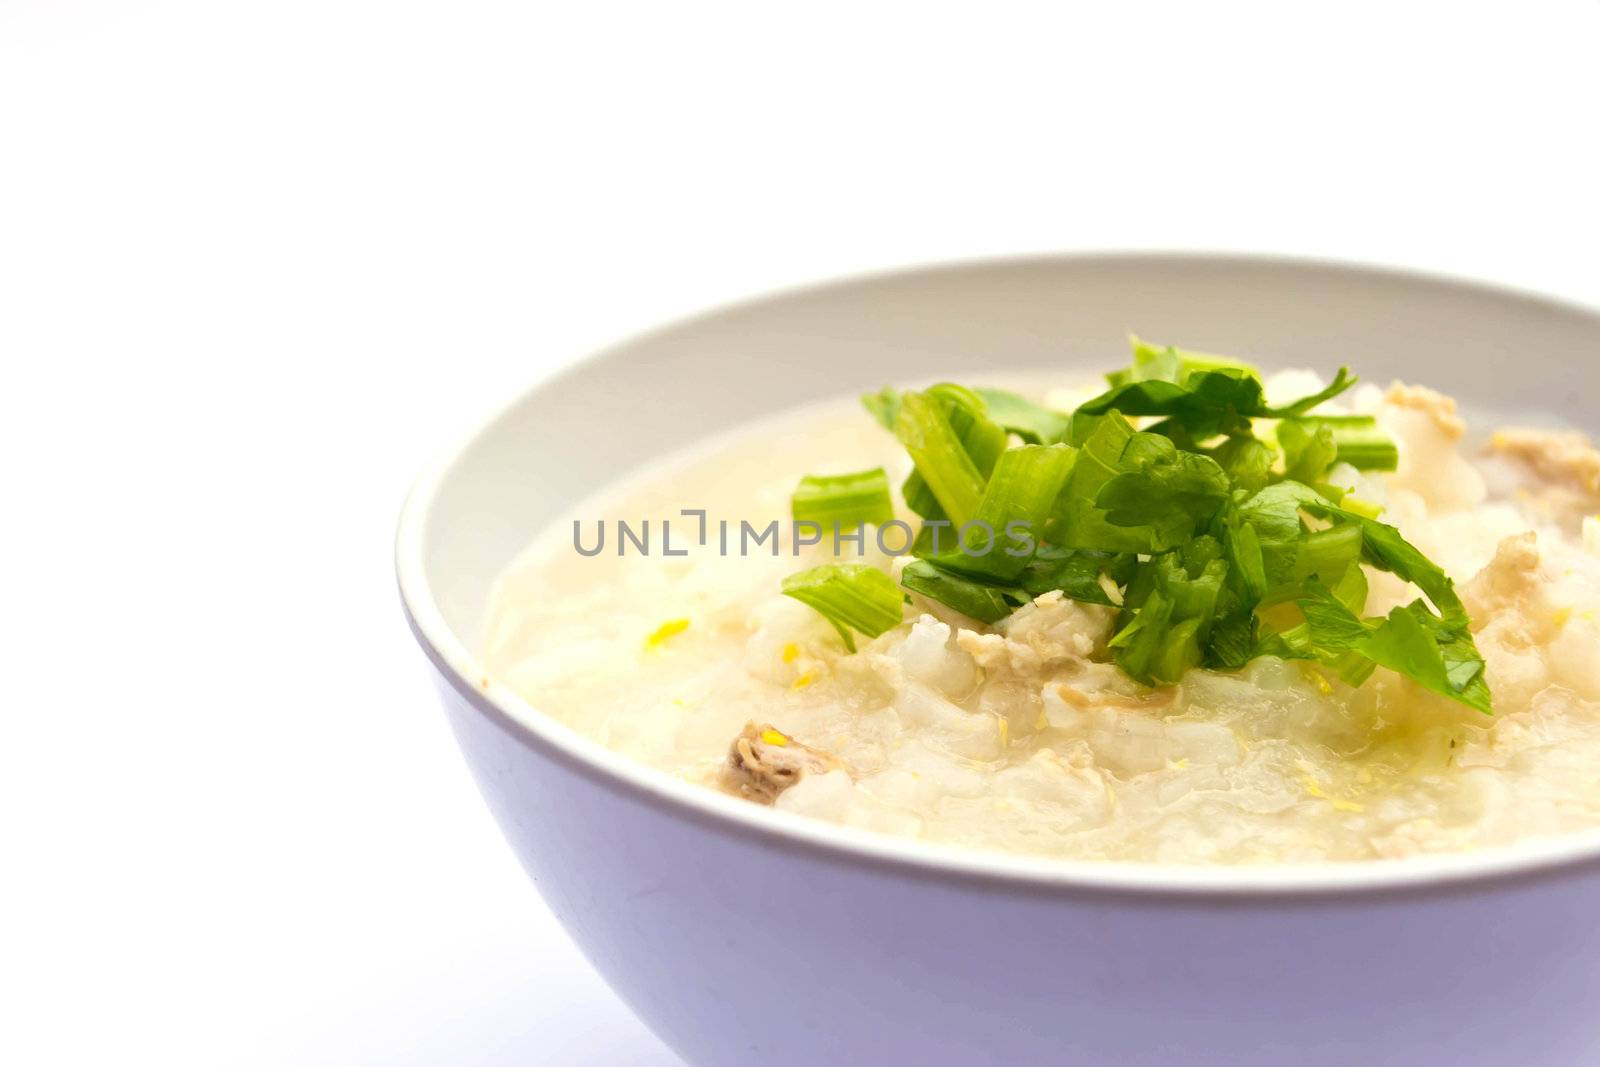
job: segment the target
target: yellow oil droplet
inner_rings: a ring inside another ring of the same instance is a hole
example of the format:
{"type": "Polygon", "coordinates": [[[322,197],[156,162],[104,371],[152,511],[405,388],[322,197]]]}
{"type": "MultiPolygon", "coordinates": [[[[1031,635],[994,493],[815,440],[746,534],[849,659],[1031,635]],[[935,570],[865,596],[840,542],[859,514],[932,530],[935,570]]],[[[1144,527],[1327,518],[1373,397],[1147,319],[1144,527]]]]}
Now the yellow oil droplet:
{"type": "Polygon", "coordinates": [[[796,678],[791,687],[794,690],[798,690],[803,689],[811,685],[815,680],[815,674],[812,672],[806,672],[796,678]]]}
{"type": "Polygon", "coordinates": [[[1573,609],[1570,605],[1557,609],[1554,613],[1553,617],[1555,626],[1558,628],[1564,627],[1569,620],[1573,613],[1573,609]]]}
{"type": "Polygon", "coordinates": [[[762,731],[760,735],[761,740],[769,744],[780,747],[786,747],[790,744],[791,740],[788,736],[775,729],[769,728],[762,731]]]}
{"type": "Polygon", "coordinates": [[[646,647],[651,648],[657,648],[674,636],[681,633],[689,627],[691,621],[687,618],[679,618],[662,623],[646,640],[646,647]]]}
{"type": "Polygon", "coordinates": [[[1323,790],[1315,778],[1308,775],[1303,780],[1306,792],[1313,797],[1326,800],[1336,810],[1347,812],[1361,812],[1365,810],[1363,805],[1330,795],[1323,790]]]}
{"type": "Polygon", "coordinates": [[[785,664],[792,663],[799,657],[799,649],[797,644],[793,643],[787,643],[782,650],[782,660],[785,664]]]}

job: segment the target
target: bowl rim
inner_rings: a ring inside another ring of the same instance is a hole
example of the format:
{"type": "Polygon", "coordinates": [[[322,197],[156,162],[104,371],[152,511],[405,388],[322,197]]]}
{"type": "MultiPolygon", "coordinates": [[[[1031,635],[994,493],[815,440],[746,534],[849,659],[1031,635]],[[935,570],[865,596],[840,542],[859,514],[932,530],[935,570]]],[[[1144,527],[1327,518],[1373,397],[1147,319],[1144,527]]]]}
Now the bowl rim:
{"type": "Polygon", "coordinates": [[[519,744],[612,792],[713,831],[746,838],[766,847],[803,851],[814,858],[914,877],[1055,895],[1175,898],[1226,903],[1452,893],[1510,881],[1550,880],[1600,871],[1600,828],[1474,850],[1394,859],[1249,865],[1162,864],[1070,859],[932,843],[839,825],[750,803],[683,780],[612,751],[542,712],[491,675],[446,623],[427,577],[423,536],[440,490],[458,461],[485,433],[515,412],[532,394],[549,389],[630,347],[686,325],[771,302],[891,279],[1048,264],[1180,266],[1193,265],[1282,268],[1436,286],[1523,302],[1600,320],[1600,308],[1515,287],[1433,272],[1321,258],[1232,252],[1094,251],[971,258],[863,272],[775,289],[690,314],[605,346],[533,381],[426,465],[416,478],[402,507],[394,545],[396,574],[403,612],[415,637],[434,666],[465,702],[519,744]]]}

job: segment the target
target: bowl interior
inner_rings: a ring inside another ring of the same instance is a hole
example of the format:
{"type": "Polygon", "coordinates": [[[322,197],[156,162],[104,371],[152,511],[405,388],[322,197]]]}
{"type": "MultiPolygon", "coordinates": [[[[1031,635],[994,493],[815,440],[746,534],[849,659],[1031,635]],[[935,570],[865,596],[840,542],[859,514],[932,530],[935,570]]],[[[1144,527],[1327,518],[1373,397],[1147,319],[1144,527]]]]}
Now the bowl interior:
{"type": "Polygon", "coordinates": [[[1241,356],[1267,366],[1351,367],[1379,384],[1397,377],[1437,385],[1473,407],[1558,418],[1583,427],[1593,422],[1586,399],[1600,382],[1600,314],[1523,293],[1427,276],[1308,262],[1220,256],[1110,255],[1053,257],[940,267],[849,280],[769,297],[688,320],[613,347],[521,396],[421,479],[403,517],[398,550],[402,592],[418,629],[442,666],[476,686],[482,677],[474,658],[491,583],[537,532],[583,498],[650,461],[739,424],[806,403],[895,382],[1110,365],[1122,358],[1129,330],[1158,341],[1241,356]]]}

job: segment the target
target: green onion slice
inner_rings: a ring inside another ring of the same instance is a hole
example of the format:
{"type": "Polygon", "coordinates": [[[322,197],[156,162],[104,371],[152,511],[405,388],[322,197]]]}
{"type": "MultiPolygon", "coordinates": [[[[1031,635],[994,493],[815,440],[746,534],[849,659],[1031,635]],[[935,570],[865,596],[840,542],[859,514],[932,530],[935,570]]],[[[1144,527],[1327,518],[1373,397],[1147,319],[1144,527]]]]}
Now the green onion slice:
{"type": "Polygon", "coordinates": [[[852,629],[874,638],[901,623],[903,596],[893,581],[885,572],[863,564],[830,564],[793,574],[783,580],[781,592],[817,610],[834,626],[849,651],[856,652],[852,629]]]}
{"type": "Polygon", "coordinates": [[[905,588],[951,608],[956,611],[985,623],[995,623],[1010,615],[1029,598],[1019,590],[996,586],[954,573],[927,561],[912,561],[901,573],[901,582],[905,588]]]}
{"type": "Polygon", "coordinates": [[[815,522],[823,531],[853,528],[865,523],[882,525],[895,517],[887,476],[881,467],[870,470],[836,475],[807,475],[803,477],[791,498],[792,517],[797,522],[815,522]]]}

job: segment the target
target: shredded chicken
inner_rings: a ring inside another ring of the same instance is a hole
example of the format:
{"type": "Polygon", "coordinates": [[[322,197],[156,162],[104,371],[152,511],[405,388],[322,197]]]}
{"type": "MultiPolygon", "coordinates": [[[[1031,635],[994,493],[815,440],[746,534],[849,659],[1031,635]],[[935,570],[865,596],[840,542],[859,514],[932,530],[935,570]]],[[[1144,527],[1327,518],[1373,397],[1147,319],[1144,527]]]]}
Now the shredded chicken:
{"type": "Polygon", "coordinates": [[[1010,671],[1020,675],[1036,676],[1051,668],[1078,663],[1103,652],[1116,614],[1112,609],[1076,602],[1053,590],[1041,595],[998,625],[999,633],[982,633],[965,629],[958,630],[955,635],[957,647],[971,655],[988,672],[1010,671]]]}
{"type": "Polygon", "coordinates": [[[797,741],[770,725],[751,722],[733,741],[722,777],[722,785],[731,793],[761,803],[770,804],[785,790],[799,782],[806,774],[827,772],[842,766],[833,756],[797,741]]]}
{"type": "Polygon", "coordinates": [[[1150,711],[1165,710],[1177,704],[1181,694],[1181,686],[1168,686],[1138,694],[1130,695],[1104,690],[1091,694],[1064,683],[1056,686],[1056,692],[1066,704],[1079,709],[1090,709],[1104,707],[1150,711]]]}
{"type": "Polygon", "coordinates": [[[1429,416],[1437,428],[1451,440],[1459,440],[1465,432],[1465,423],[1457,414],[1457,406],[1454,399],[1428,387],[1393,381],[1384,397],[1385,401],[1392,405],[1419,411],[1429,416]]]}
{"type": "Polygon", "coordinates": [[[1489,451],[1522,461],[1545,479],[1569,483],[1594,496],[1600,496],[1600,455],[1586,435],[1577,431],[1557,431],[1522,428],[1508,428],[1494,432],[1489,443],[1489,451]]]}

